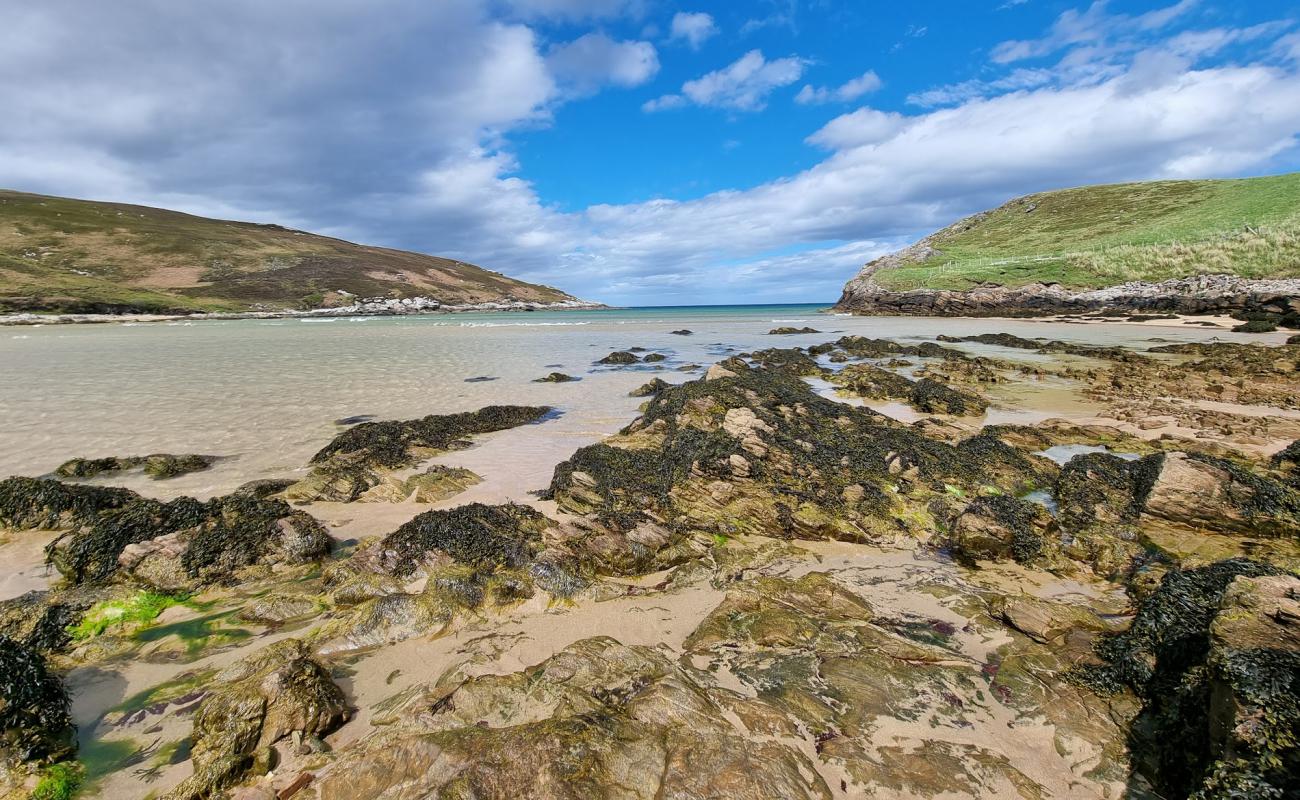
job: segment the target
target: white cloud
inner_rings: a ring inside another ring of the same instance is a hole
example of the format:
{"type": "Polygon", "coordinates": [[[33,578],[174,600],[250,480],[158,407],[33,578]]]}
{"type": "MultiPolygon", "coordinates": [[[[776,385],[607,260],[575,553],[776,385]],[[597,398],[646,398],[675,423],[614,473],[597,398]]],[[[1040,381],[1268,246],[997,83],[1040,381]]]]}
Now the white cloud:
{"type": "Polygon", "coordinates": [[[693,49],[698,50],[705,41],[718,33],[718,29],[712,16],[707,13],[699,12],[677,12],[672,19],[669,39],[675,41],[682,41],[686,43],[693,49]]]}
{"type": "Polygon", "coordinates": [[[997,79],[985,80],[975,79],[933,88],[909,95],[907,99],[908,104],[927,108],[962,103],[973,99],[1014,91],[1037,88],[1054,83],[1058,77],[1054,71],[1043,69],[1025,69],[1021,68],[997,79]]]}
{"type": "Polygon", "coordinates": [[[892,138],[908,124],[908,119],[901,114],[893,112],[885,112],[869,108],[862,108],[833,119],[822,128],[807,138],[808,143],[831,150],[843,150],[855,147],[876,144],[892,138]]]}
{"type": "Polygon", "coordinates": [[[681,95],[675,94],[668,94],[647,101],[641,105],[642,110],[647,113],[652,113],[660,111],[682,108],[688,104],[687,99],[681,95]]]}
{"type": "Polygon", "coordinates": [[[603,85],[631,87],[645,83],[657,73],[660,67],[656,49],[647,41],[615,41],[602,32],[592,32],[568,43],[552,48],[547,57],[547,64],[557,78],[580,94],[593,92],[603,85]]]}
{"type": "MultiPolygon", "coordinates": [[[[684,83],[679,96],[697,105],[722,108],[738,111],[758,111],[765,107],[768,95],[776,89],[797,82],[807,62],[796,56],[767,61],[760,50],[750,51],[728,66],[684,83]]],[[[644,105],[643,109],[650,111],[676,107],[682,104],[675,95],[667,95],[644,105]]]]}
{"type": "Polygon", "coordinates": [[[1135,16],[1108,13],[1106,0],[1095,0],[1085,11],[1067,10],[1058,17],[1048,34],[1040,39],[1004,41],[992,50],[992,61],[1001,64],[1046,56],[1066,48],[1084,45],[1101,45],[1114,37],[1130,37],[1155,31],[1166,26],[1189,11],[1197,4],[1197,0],[1182,0],[1171,5],[1135,16]]]}
{"type": "Polygon", "coordinates": [[[821,104],[834,101],[845,102],[850,102],[857,99],[863,95],[877,90],[884,84],[874,71],[869,70],[862,75],[834,88],[820,87],[805,85],[795,97],[796,102],[803,104],[821,104]]]}

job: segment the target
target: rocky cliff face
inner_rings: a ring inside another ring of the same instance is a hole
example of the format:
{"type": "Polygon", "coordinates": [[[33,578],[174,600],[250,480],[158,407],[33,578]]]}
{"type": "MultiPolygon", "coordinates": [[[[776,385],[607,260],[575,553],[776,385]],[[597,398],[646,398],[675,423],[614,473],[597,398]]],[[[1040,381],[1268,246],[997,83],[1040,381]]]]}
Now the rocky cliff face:
{"type": "Polygon", "coordinates": [[[984,286],[964,291],[921,289],[894,292],[879,285],[873,276],[895,263],[895,254],[870,263],[846,285],[835,309],[860,314],[890,314],[932,316],[1034,316],[1086,312],[1121,313],[1150,312],[1193,314],[1223,314],[1258,313],[1283,316],[1300,313],[1300,279],[1250,280],[1229,275],[1203,275],[1159,282],[1132,282],[1101,289],[1074,292],[1058,284],[1036,283],[1018,287],[984,286]]]}

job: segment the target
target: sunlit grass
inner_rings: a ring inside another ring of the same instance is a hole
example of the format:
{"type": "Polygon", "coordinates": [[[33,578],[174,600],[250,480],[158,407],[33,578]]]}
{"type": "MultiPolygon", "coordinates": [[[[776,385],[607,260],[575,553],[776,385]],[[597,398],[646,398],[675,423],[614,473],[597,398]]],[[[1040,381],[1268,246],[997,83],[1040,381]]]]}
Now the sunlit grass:
{"type": "Polygon", "coordinates": [[[1300,278],[1300,174],[1246,180],[1162,182],[1091,187],[1034,195],[1002,206],[966,226],[947,230],[934,238],[941,255],[924,262],[878,273],[877,282],[896,291],[919,288],[966,289],[981,285],[1018,286],[1036,282],[1058,283],[1076,290],[1138,280],[1157,281],[1199,274],[1233,274],[1248,278],[1300,278]]]}

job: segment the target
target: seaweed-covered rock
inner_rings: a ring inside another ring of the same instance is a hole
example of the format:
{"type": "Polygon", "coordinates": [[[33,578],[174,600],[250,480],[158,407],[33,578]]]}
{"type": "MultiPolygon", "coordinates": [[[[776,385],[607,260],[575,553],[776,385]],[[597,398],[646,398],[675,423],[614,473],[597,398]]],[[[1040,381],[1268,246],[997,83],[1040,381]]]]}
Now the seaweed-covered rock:
{"type": "Polygon", "coordinates": [[[653,352],[646,355],[641,359],[645,363],[656,363],[664,361],[667,359],[667,355],[660,353],[653,353],[653,352]]]}
{"type": "Polygon", "coordinates": [[[1295,536],[1300,534],[1300,492],[1272,478],[1254,473],[1234,462],[1202,454],[1172,452],[1163,457],[1160,470],[1147,493],[1143,510],[1146,514],[1189,527],[1217,531],[1236,532],[1258,536],[1295,536]]]}
{"type": "Polygon", "coordinates": [[[534,382],[545,383],[559,383],[574,382],[581,379],[560,372],[552,372],[541,378],[535,379],[534,382]]]}
{"type": "Polygon", "coordinates": [[[925,378],[913,384],[908,403],[922,413],[935,413],[955,415],[980,415],[987,409],[988,403],[974,394],[957,390],[941,382],[929,378],[925,378]]]}
{"type": "Polygon", "coordinates": [[[1286,341],[1286,345],[1300,345],[1300,334],[1296,334],[1288,337],[1286,341]]]}
{"type": "Polygon", "coordinates": [[[1155,454],[1132,462],[1107,453],[1089,453],[1072,458],[1061,470],[1054,494],[1058,506],[1057,519],[1062,531],[1061,550],[1066,557],[1086,564],[1102,575],[1116,577],[1130,573],[1145,550],[1141,542],[1139,522],[1145,500],[1160,470],[1163,456],[1155,454]]]}
{"type": "Polygon", "coordinates": [[[244,494],[234,494],[202,502],[185,496],[165,503],[126,490],[74,485],[45,479],[13,478],[0,482],[0,523],[12,528],[41,528],[68,529],[46,547],[48,560],[73,584],[103,582],[124,569],[138,580],[168,591],[228,580],[237,570],[255,563],[303,563],[328,553],[331,541],[318,521],[278,500],[267,500],[244,494]]]}
{"type": "Polygon", "coordinates": [[[820,397],[807,384],[783,370],[754,368],[732,361],[700,380],[663,390],[650,401],[643,416],[610,440],[581,449],[557,468],[549,491],[564,511],[587,516],[583,526],[565,526],[566,543],[585,560],[616,573],[662,567],[692,555],[695,535],[752,533],[783,538],[835,538],[853,541],[929,536],[936,526],[930,501],[952,496],[949,487],[967,487],[973,494],[995,481],[1012,494],[1035,478],[1026,458],[997,442],[955,446],[930,439],[883,416],[820,397]]]}
{"type": "Polygon", "coordinates": [[[70,755],[75,747],[74,727],[71,718],[69,697],[61,679],[50,672],[41,654],[5,636],[0,635],[0,792],[22,782],[27,772],[41,765],[58,761],[70,755]]]}
{"type": "Polygon", "coordinates": [[[280,493],[297,482],[296,480],[287,478],[271,478],[249,481],[237,487],[232,494],[248,495],[260,499],[265,499],[280,493]]]}
{"type": "Polygon", "coordinates": [[[321,737],[345,721],[350,715],[344,693],[331,679],[327,670],[310,656],[304,643],[291,638],[271,645],[217,674],[195,715],[191,754],[194,774],[165,795],[166,800],[203,800],[234,785],[256,767],[264,770],[272,765],[270,747],[291,733],[309,737],[321,737]]]}
{"type": "Polygon", "coordinates": [[[950,541],[955,554],[966,561],[1013,559],[1021,563],[1030,563],[1044,554],[1044,550],[1053,546],[1048,537],[1055,532],[1055,525],[1050,516],[1041,505],[1007,495],[992,495],[978,498],[966,506],[951,525],[950,541]]]}
{"type": "Polygon", "coordinates": [[[489,505],[475,503],[446,510],[429,511],[415,517],[387,536],[368,552],[368,561],[385,574],[408,577],[428,564],[452,562],[485,568],[498,567],[526,567],[541,548],[541,532],[554,524],[543,515],[529,507],[517,504],[489,505]]]}
{"type": "MultiPolygon", "coordinates": [[[[161,591],[192,591],[204,585],[229,581],[241,570],[256,564],[266,566],[303,564],[320,559],[329,553],[333,542],[318,520],[277,500],[260,500],[248,496],[230,495],[208,501],[199,508],[199,522],[167,534],[125,544],[117,555],[116,564],[133,580],[161,591]]],[[[53,544],[55,564],[75,564],[77,556],[96,547],[93,533],[88,536],[74,536],[64,545],[60,539],[53,544]]]]}
{"type": "Polygon", "coordinates": [[[807,353],[797,348],[778,349],[771,348],[756,351],[748,356],[754,364],[769,369],[782,370],[790,374],[800,376],[814,376],[821,375],[825,370],[807,353]]]}
{"type": "Polygon", "coordinates": [[[94,459],[76,458],[63,463],[53,472],[56,476],[68,478],[87,478],[108,472],[120,472],[142,467],[145,474],[157,481],[207,469],[216,461],[216,457],[193,454],[152,454],[145,456],[110,457],[94,459]]]}
{"type": "Polygon", "coordinates": [[[6,636],[26,647],[45,653],[63,651],[71,642],[70,628],[78,623],[89,609],[103,602],[130,596],[134,590],[119,586],[75,586],[58,590],[35,590],[11,599],[0,601],[0,636],[6,636]]]}
{"type": "Polygon", "coordinates": [[[611,365],[627,365],[639,363],[641,359],[633,352],[627,351],[614,351],[597,361],[596,364],[611,365]]]}
{"type": "Polygon", "coordinates": [[[888,399],[906,399],[911,396],[913,389],[913,381],[902,375],[875,365],[874,364],[849,364],[832,376],[831,381],[844,390],[864,398],[881,400],[888,399]]]}
{"type": "Polygon", "coordinates": [[[1097,647],[1106,664],[1078,669],[1075,677],[1105,693],[1130,688],[1144,703],[1130,736],[1135,765],[1163,796],[1202,798],[1285,798],[1300,794],[1300,664],[1300,579],[1259,563],[1236,558],[1193,570],[1167,572],[1157,589],[1144,602],[1128,630],[1105,639],[1097,647]]]}
{"type": "Polygon", "coordinates": [[[101,513],[122,508],[138,500],[140,496],[125,488],[75,485],[52,480],[22,477],[11,477],[0,482],[0,527],[18,530],[55,530],[83,523],[101,513]]]}
{"type": "Polygon", "coordinates": [[[677,329],[679,330],[670,331],[671,335],[686,336],[693,335],[693,331],[686,329],[677,329]]]}
{"type": "Polygon", "coordinates": [[[1044,346],[1042,341],[1023,338],[1012,334],[1000,332],[957,337],[941,335],[936,338],[940,341],[957,343],[962,342],[971,342],[1019,349],[1036,350],[1044,346]]]}
{"type": "Polygon", "coordinates": [[[431,415],[417,420],[370,422],[362,423],[343,432],[311,459],[312,472],[308,477],[286,490],[285,497],[298,501],[328,500],[350,502],[381,482],[391,472],[413,466],[444,451],[466,446],[466,437],[510,428],[538,421],[552,410],[547,407],[517,406],[488,406],[477,411],[446,415],[431,415]]]}
{"type": "Polygon", "coordinates": [[[887,339],[875,339],[854,335],[846,335],[834,343],[842,350],[855,357],[862,358],[881,358],[899,355],[909,355],[923,357],[946,358],[968,358],[966,354],[959,350],[948,348],[933,342],[924,342],[918,345],[904,345],[887,339]]]}
{"type": "Polygon", "coordinates": [[[1188,356],[1177,360],[1147,358],[1141,361],[1115,363],[1110,370],[1094,377],[1089,393],[1098,399],[1145,400],[1173,397],[1300,409],[1300,347],[1292,345],[1273,346],[1227,342],[1198,342],[1161,345],[1150,348],[1149,353],[1188,356]]]}
{"type": "Polygon", "coordinates": [[[1234,326],[1231,331],[1241,333],[1269,333],[1277,331],[1278,327],[1276,323],[1271,321],[1260,319],[1255,320],[1249,320],[1241,324],[1234,326]]]}
{"type": "Polygon", "coordinates": [[[650,397],[671,386],[670,384],[660,378],[655,378],[628,393],[630,397],[650,397]]]}
{"type": "Polygon", "coordinates": [[[727,717],[728,703],[742,703],[742,695],[715,687],[706,675],[683,666],[658,649],[625,645],[602,637],[577,641],[541,664],[511,675],[474,677],[418,689],[389,703],[382,718],[391,731],[350,749],[318,784],[321,800],[343,800],[358,796],[525,797],[545,799],[695,797],[723,796],[745,800],[765,798],[830,798],[830,791],[802,750],[775,738],[754,742],[727,717]]]}
{"type": "Polygon", "coordinates": [[[789,335],[812,334],[819,333],[822,331],[806,326],[802,327],[780,326],[772,329],[767,333],[770,335],[789,335]]]}

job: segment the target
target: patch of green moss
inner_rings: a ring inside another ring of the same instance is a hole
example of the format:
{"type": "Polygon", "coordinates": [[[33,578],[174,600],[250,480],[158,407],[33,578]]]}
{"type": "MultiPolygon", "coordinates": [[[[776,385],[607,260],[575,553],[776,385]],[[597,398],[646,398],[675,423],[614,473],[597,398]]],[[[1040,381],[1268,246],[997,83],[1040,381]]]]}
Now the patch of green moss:
{"type": "Polygon", "coordinates": [[[31,795],[32,800],[72,800],[80,790],[84,781],[84,771],[80,765],[75,762],[60,762],[49,766],[44,769],[31,795]]]}
{"type": "Polygon", "coordinates": [[[133,625],[146,625],[153,622],[164,610],[172,606],[186,603],[188,595],[172,595],[143,591],[128,599],[104,601],[92,607],[77,624],[69,627],[68,632],[73,640],[80,641],[98,636],[111,627],[117,628],[133,625]]]}

